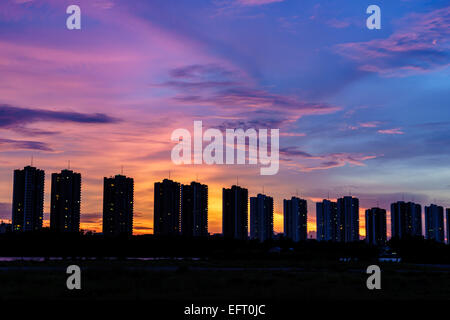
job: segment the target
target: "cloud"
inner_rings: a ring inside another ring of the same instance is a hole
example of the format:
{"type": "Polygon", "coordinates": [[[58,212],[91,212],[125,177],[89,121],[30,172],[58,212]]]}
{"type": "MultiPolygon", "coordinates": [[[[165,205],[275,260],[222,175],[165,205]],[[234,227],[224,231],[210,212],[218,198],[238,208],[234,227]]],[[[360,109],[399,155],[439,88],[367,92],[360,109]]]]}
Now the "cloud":
{"type": "Polygon", "coordinates": [[[160,85],[176,90],[176,94],[172,99],[179,103],[198,106],[213,107],[220,107],[213,110],[220,110],[225,118],[232,116],[232,120],[225,121],[221,125],[227,128],[238,127],[259,127],[274,128],[291,123],[305,115],[329,114],[337,111],[341,108],[324,103],[309,102],[301,100],[298,97],[273,93],[263,88],[258,88],[243,72],[228,69],[218,65],[190,65],[169,71],[169,79],[160,85]]]}
{"type": "Polygon", "coordinates": [[[4,139],[0,138],[0,151],[12,150],[16,150],[20,149],[29,150],[52,151],[53,151],[46,143],[34,141],[24,141],[20,140],[4,139]]]}
{"type": "Polygon", "coordinates": [[[405,134],[404,133],[402,130],[401,132],[401,128],[394,128],[390,129],[378,130],[378,133],[384,134],[399,135],[405,134]]]}
{"type": "Polygon", "coordinates": [[[0,105],[0,128],[9,128],[23,125],[24,124],[41,121],[60,122],[70,122],[90,124],[101,124],[118,122],[118,120],[102,113],[88,114],[84,114],[75,112],[61,111],[55,111],[39,109],[23,108],[6,105],[0,105]]]}
{"type": "Polygon", "coordinates": [[[337,20],[336,18],[331,18],[333,19],[328,19],[326,23],[327,23],[327,25],[331,26],[331,27],[339,29],[348,27],[349,25],[350,27],[350,22],[341,20],[337,20]]]}
{"type": "Polygon", "coordinates": [[[236,0],[236,4],[237,3],[244,6],[256,6],[263,5],[280,2],[282,2],[285,0],[236,0]]]}
{"type": "Polygon", "coordinates": [[[365,128],[374,128],[379,126],[380,122],[376,121],[370,121],[372,122],[367,122],[359,123],[359,126],[365,128]]]}
{"type": "Polygon", "coordinates": [[[301,150],[296,147],[285,147],[280,149],[280,154],[285,157],[283,160],[288,167],[293,168],[302,172],[309,172],[317,170],[324,170],[338,167],[342,167],[348,164],[354,166],[365,166],[364,161],[376,158],[378,157],[375,155],[366,155],[359,153],[331,153],[319,155],[315,155],[301,150]],[[295,158],[302,158],[301,162],[295,158]]]}
{"type": "Polygon", "coordinates": [[[138,226],[133,226],[133,229],[136,230],[140,230],[149,231],[154,229],[152,227],[138,226]]]}
{"type": "Polygon", "coordinates": [[[428,72],[448,66],[450,59],[450,7],[446,7],[422,14],[412,14],[400,20],[401,27],[389,37],[385,39],[379,39],[363,42],[354,42],[337,45],[336,49],[338,53],[352,60],[356,61],[359,65],[359,69],[368,72],[375,72],[387,77],[399,77],[414,74],[428,72]]]}
{"type": "Polygon", "coordinates": [[[280,149],[279,151],[281,155],[290,156],[298,156],[307,158],[311,158],[315,157],[308,153],[298,149],[297,147],[285,147],[280,149]]]}
{"type": "Polygon", "coordinates": [[[102,219],[102,213],[81,213],[80,217],[81,223],[85,223],[92,224],[101,223],[102,219]]]}

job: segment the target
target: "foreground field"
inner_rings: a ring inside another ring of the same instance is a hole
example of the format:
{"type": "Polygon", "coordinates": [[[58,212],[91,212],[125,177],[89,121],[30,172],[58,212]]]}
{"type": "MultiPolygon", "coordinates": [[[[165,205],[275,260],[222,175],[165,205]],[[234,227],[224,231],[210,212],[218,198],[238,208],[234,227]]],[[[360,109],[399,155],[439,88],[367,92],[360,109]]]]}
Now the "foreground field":
{"type": "Polygon", "coordinates": [[[116,261],[57,261],[29,262],[17,261],[0,263],[0,298],[4,300],[40,299],[47,300],[137,300],[186,301],[194,303],[198,301],[220,302],[227,301],[256,301],[317,300],[321,299],[334,300],[413,300],[450,300],[450,266],[440,265],[380,264],[382,272],[382,290],[367,290],[366,281],[368,276],[365,272],[368,265],[361,263],[336,263],[310,262],[306,263],[287,261],[182,261],[175,260],[147,261],[116,261]],[[66,285],[66,267],[72,264],[80,265],[82,272],[82,290],[67,290],[66,285]]]}

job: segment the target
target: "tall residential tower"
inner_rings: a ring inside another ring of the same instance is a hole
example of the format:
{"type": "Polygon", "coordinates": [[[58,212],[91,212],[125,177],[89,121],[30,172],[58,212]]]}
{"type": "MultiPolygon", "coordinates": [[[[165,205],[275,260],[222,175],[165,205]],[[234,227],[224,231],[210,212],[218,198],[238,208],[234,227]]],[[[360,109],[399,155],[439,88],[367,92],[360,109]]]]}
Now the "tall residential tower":
{"type": "Polygon", "coordinates": [[[386,210],[379,208],[372,208],[365,211],[366,242],[372,245],[385,245],[387,239],[386,220],[386,210]]]}
{"type": "Polygon", "coordinates": [[[181,185],[181,234],[184,236],[208,236],[208,186],[192,181],[190,185],[181,185]]]}
{"type": "Polygon", "coordinates": [[[154,235],[172,236],[180,234],[181,193],[181,188],[180,183],[167,179],[165,179],[161,182],[154,183],[154,235]]]}
{"type": "Polygon", "coordinates": [[[51,197],[50,218],[50,229],[54,231],[63,232],[72,232],[74,233],[79,232],[80,224],[80,212],[81,190],[81,173],[76,173],[70,170],[62,170],[61,173],[52,173],[51,197]]]}
{"type": "Polygon", "coordinates": [[[255,197],[250,197],[250,238],[259,240],[261,242],[272,239],[273,237],[273,198],[263,194],[259,194],[255,197]]]}
{"type": "Polygon", "coordinates": [[[223,188],[223,199],[222,203],[223,225],[222,230],[224,238],[231,238],[243,240],[248,239],[248,190],[234,185],[229,189],[223,188]]]}
{"type": "Polygon", "coordinates": [[[317,233],[316,237],[318,241],[338,241],[338,233],[337,210],[337,203],[325,199],[321,202],[316,203],[316,217],[317,233]]]}
{"type": "Polygon", "coordinates": [[[435,240],[435,241],[443,243],[444,241],[444,210],[442,206],[438,206],[434,204],[429,205],[431,206],[425,207],[425,230],[426,238],[435,240]]]}
{"type": "Polygon", "coordinates": [[[45,175],[44,171],[31,166],[27,166],[22,170],[18,169],[14,171],[13,197],[12,210],[12,225],[13,231],[19,232],[26,231],[38,231],[42,229],[43,217],[44,189],[44,185],[45,175]]]}
{"type": "Polygon", "coordinates": [[[103,234],[107,236],[113,236],[124,235],[131,236],[133,231],[134,184],[134,179],[121,175],[117,175],[109,178],[104,178],[103,214],[103,234]]]}
{"type": "Polygon", "coordinates": [[[307,239],[307,201],[293,196],[290,200],[286,199],[283,201],[284,225],[284,235],[295,242],[302,241],[307,239]]]}

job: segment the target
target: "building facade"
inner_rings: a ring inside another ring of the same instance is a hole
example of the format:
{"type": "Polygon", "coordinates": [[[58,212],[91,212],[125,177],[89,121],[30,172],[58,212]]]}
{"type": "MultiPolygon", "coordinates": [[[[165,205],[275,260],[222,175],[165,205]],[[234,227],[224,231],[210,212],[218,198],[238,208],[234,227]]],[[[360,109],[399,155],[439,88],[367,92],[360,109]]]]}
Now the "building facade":
{"type": "Polygon", "coordinates": [[[317,232],[316,239],[319,241],[338,241],[338,234],[337,211],[337,203],[325,199],[321,202],[316,203],[316,220],[317,232]]]}
{"type": "Polygon", "coordinates": [[[294,241],[295,242],[307,240],[307,201],[293,196],[290,200],[284,199],[283,203],[284,225],[284,233],[285,237],[294,241]]]}
{"type": "Polygon", "coordinates": [[[443,243],[444,241],[444,211],[442,206],[438,206],[436,205],[432,204],[425,208],[425,230],[426,238],[435,240],[435,241],[443,243]]]}
{"type": "Polygon", "coordinates": [[[154,235],[171,236],[180,235],[181,220],[180,222],[181,208],[181,187],[180,183],[165,178],[162,182],[155,183],[154,188],[154,235]]]}
{"type": "Polygon", "coordinates": [[[417,236],[422,236],[422,214],[421,205],[411,202],[399,201],[391,204],[391,233],[393,238],[401,238],[417,236]]]}
{"type": "Polygon", "coordinates": [[[272,239],[273,237],[273,198],[263,194],[259,194],[255,197],[250,197],[250,238],[259,240],[261,242],[272,239]]]}
{"type": "Polygon", "coordinates": [[[12,212],[12,227],[14,232],[31,231],[39,231],[42,229],[43,217],[44,191],[45,172],[44,171],[31,166],[27,166],[22,170],[18,169],[14,171],[13,195],[12,212]]]}
{"type": "Polygon", "coordinates": [[[381,246],[386,244],[387,237],[386,220],[386,210],[379,208],[366,209],[365,214],[366,242],[372,245],[377,245],[381,246]]]}
{"type": "Polygon", "coordinates": [[[131,236],[133,231],[133,219],[134,197],[134,179],[121,175],[117,175],[109,178],[104,178],[103,210],[103,234],[107,236],[117,236],[122,235],[131,236]]]}
{"type": "Polygon", "coordinates": [[[337,216],[338,228],[337,237],[339,242],[346,242],[359,241],[359,199],[354,197],[346,196],[337,200],[337,216]]]}
{"type": "Polygon", "coordinates": [[[193,181],[190,185],[181,185],[181,234],[184,236],[192,236],[196,237],[201,236],[203,237],[208,236],[208,186],[193,181]]]}
{"type": "Polygon", "coordinates": [[[447,208],[446,211],[446,222],[447,238],[447,243],[450,244],[450,208],[447,208]]]}
{"type": "Polygon", "coordinates": [[[51,197],[50,218],[50,229],[59,232],[70,232],[77,233],[80,229],[80,215],[81,193],[81,174],[68,170],[62,170],[61,173],[52,173],[51,197]]]}
{"type": "Polygon", "coordinates": [[[248,190],[235,185],[228,189],[223,188],[222,211],[223,217],[222,224],[222,230],[224,238],[231,238],[243,240],[248,239],[248,190]]]}

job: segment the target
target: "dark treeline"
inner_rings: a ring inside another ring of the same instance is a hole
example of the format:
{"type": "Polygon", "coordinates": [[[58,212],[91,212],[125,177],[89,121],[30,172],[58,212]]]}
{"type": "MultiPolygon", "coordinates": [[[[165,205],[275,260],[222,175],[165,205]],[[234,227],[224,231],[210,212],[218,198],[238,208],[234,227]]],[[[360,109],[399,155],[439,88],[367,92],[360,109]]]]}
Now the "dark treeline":
{"type": "MultiPolygon", "coordinates": [[[[375,261],[386,249],[371,246],[363,241],[349,243],[321,242],[310,240],[295,243],[287,239],[271,240],[263,243],[249,240],[245,241],[229,239],[224,239],[220,236],[204,237],[160,237],[149,235],[110,238],[94,234],[61,234],[50,232],[40,232],[38,233],[13,233],[0,235],[0,256],[11,257],[60,257],[74,259],[81,257],[93,257],[100,258],[115,257],[119,258],[134,257],[188,257],[218,259],[267,259],[274,260],[279,259],[297,261],[337,261],[341,258],[352,258],[361,261],[375,261]]],[[[388,244],[391,253],[395,252],[404,262],[421,263],[450,263],[450,246],[421,238],[413,238],[400,240],[392,239],[388,244]]]]}

